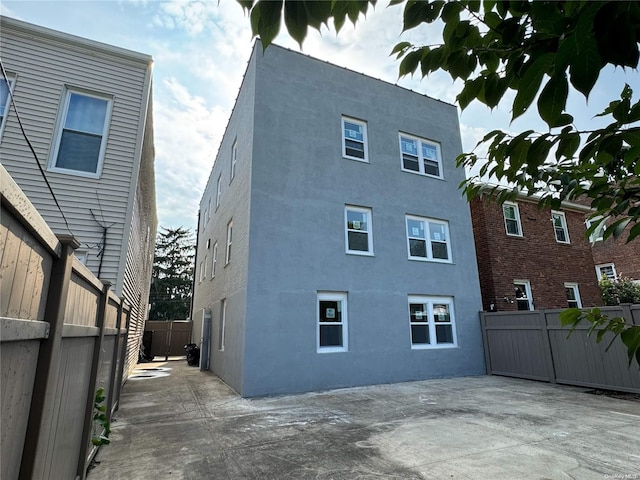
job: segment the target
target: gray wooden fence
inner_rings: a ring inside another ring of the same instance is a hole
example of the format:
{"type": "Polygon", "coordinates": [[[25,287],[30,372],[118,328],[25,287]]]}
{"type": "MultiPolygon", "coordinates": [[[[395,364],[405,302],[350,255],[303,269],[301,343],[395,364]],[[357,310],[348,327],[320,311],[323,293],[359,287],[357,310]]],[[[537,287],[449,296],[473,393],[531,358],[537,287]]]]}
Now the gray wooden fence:
{"type": "Polygon", "coordinates": [[[24,194],[0,164],[1,213],[0,217],[0,306],[1,440],[0,476],[3,480],[24,479],[66,479],[85,478],[87,467],[96,450],[90,440],[97,427],[93,420],[95,392],[99,388],[105,388],[108,419],[117,408],[122,381],[130,308],[109,290],[109,285],[101,282],[72,254],[77,245],[72,236],[55,236],[24,194]]]}
{"type": "MultiPolygon", "coordinates": [[[[587,336],[589,325],[584,322],[568,337],[569,329],[561,326],[559,315],[563,310],[540,310],[520,312],[481,312],[481,318],[487,373],[572,385],[629,392],[640,393],[640,371],[635,361],[629,368],[626,348],[619,339],[615,340],[609,350],[605,351],[612,337],[608,333],[599,345],[595,340],[595,335],[587,336]]],[[[609,316],[625,317],[628,324],[640,325],[640,305],[623,305],[616,307],[603,307],[602,311],[609,316]]]]}
{"type": "Polygon", "coordinates": [[[192,326],[193,322],[185,320],[174,320],[172,321],[147,321],[145,324],[145,332],[151,332],[152,336],[150,353],[152,357],[164,357],[167,361],[169,356],[183,356],[186,354],[184,346],[191,342],[192,330],[192,326]]]}

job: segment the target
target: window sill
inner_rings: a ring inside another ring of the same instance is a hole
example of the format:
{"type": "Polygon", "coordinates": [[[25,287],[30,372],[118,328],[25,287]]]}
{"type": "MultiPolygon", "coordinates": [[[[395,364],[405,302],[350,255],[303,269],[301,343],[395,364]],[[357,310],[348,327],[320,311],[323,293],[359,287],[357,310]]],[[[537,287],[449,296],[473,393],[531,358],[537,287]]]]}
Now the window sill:
{"type": "Polygon", "coordinates": [[[49,167],[46,171],[62,174],[76,176],[86,178],[96,179],[100,179],[102,173],[83,172],[83,171],[53,167],[49,167]]]}
{"type": "Polygon", "coordinates": [[[317,349],[317,353],[322,354],[329,353],[333,353],[348,352],[348,348],[338,347],[328,347],[324,348],[319,348],[317,349]]]}
{"type": "Polygon", "coordinates": [[[401,171],[408,173],[438,180],[440,180],[444,181],[446,179],[442,176],[436,176],[419,172],[420,171],[409,170],[401,167],[401,171]]]}
{"type": "Polygon", "coordinates": [[[375,255],[374,253],[355,251],[346,251],[345,253],[348,255],[352,255],[364,257],[375,257],[375,255]]]}
{"type": "Polygon", "coordinates": [[[408,260],[412,261],[423,262],[435,263],[442,264],[454,264],[454,262],[449,260],[443,260],[431,259],[420,257],[408,257],[408,260]]]}
{"type": "Polygon", "coordinates": [[[565,245],[571,245],[571,242],[565,242],[557,241],[558,244],[565,245]]]}
{"type": "Polygon", "coordinates": [[[517,238],[524,239],[524,235],[519,235],[506,233],[506,236],[510,238],[517,238]]]}
{"type": "Polygon", "coordinates": [[[458,344],[440,344],[434,345],[428,344],[418,344],[416,345],[412,344],[411,347],[412,350],[428,350],[449,349],[458,348],[458,344]]]}
{"type": "Polygon", "coordinates": [[[370,164],[369,160],[367,158],[363,159],[358,157],[352,157],[344,155],[342,157],[343,159],[356,161],[362,163],[370,164]]]}

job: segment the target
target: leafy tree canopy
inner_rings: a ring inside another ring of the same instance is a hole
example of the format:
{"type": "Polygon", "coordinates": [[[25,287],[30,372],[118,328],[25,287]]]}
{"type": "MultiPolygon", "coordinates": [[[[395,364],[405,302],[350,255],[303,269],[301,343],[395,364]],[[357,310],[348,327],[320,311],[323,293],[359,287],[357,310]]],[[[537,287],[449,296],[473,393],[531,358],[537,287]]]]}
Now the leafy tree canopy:
{"type": "Polygon", "coordinates": [[[189,318],[193,283],[195,241],[191,231],[182,227],[174,229],[161,227],[161,231],[157,235],[155,255],[154,259],[152,283],[149,302],[151,306],[149,317],[152,320],[180,320],[189,318]]]}
{"type": "MultiPolygon", "coordinates": [[[[640,234],[640,102],[634,101],[632,89],[627,85],[599,116],[610,122],[606,127],[578,131],[573,117],[566,109],[570,88],[588,98],[602,70],[608,66],[636,69],[639,61],[640,24],[640,2],[597,1],[511,1],[479,0],[441,1],[390,0],[389,6],[404,5],[402,31],[408,31],[425,24],[443,23],[441,44],[417,45],[404,41],[394,46],[390,53],[398,57],[400,76],[418,73],[424,76],[442,69],[464,84],[456,99],[463,110],[473,101],[478,101],[493,109],[510,92],[513,121],[533,107],[549,128],[544,132],[526,131],[514,136],[498,129],[486,135],[481,143],[488,149],[487,158],[480,158],[472,151],[457,158],[459,166],[480,167],[480,176],[468,179],[463,185],[469,199],[486,189],[477,180],[488,175],[513,187],[491,191],[499,202],[515,198],[518,191],[540,196],[540,206],[559,207],[562,200],[587,196],[596,212],[609,226],[604,236],[626,234],[629,241],[640,234]]],[[[288,34],[302,45],[310,27],[319,29],[331,21],[338,32],[348,19],[355,24],[377,0],[316,1],[310,0],[238,0],[249,13],[253,34],[259,36],[265,49],[279,33],[283,18],[288,34]]]]}
{"type": "MultiPolygon", "coordinates": [[[[609,122],[605,127],[579,131],[567,106],[568,93],[573,90],[588,98],[603,69],[611,66],[637,70],[640,56],[640,2],[608,1],[524,1],[472,0],[442,1],[390,0],[389,7],[404,6],[402,32],[442,21],[442,40],[439,44],[417,45],[403,40],[390,50],[399,60],[399,76],[418,74],[425,76],[441,69],[464,84],[456,99],[462,110],[475,100],[492,109],[512,96],[512,121],[534,108],[548,127],[543,133],[529,130],[513,135],[501,130],[489,132],[480,143],[487,148],[487,158],[481,158],[474,152],[464,153],[457,158],[458,166],[479,167],[479,177],[467,179],[461,186],[469,199],[482,193],[486,189],[478,179],[488,176],[511,186],[488,192],[499,202],[514,199],[519,192],[540,197],[539,207],[559,208],[561,201],[588,198],[594,210],[593,218],[600,217],[608,226],[604,237],[626,235],[629,242],[640,234],[640,102],[634,101],[632,88],[627,85],[598,116],[609,122]]],[[[331,22],[338,33],[347,19],[354,24],[376,4],[376,0],[237,0],[249,14],[253,34],[261,38],[263,48],[267,48],[279,33],[282,21],[291,37],[302,45],[310,27],[320,30],[331,22]]],[[[565,317],[565,324],[572,325],[586,318],[595,326],[619,334],[628,347],[630,361],[634,356],[640,366],[640,328],[583,317],[578,310],[565,317]]],[[[599,227],[600,222],[594,222],[587,235],[599,227]]]]}

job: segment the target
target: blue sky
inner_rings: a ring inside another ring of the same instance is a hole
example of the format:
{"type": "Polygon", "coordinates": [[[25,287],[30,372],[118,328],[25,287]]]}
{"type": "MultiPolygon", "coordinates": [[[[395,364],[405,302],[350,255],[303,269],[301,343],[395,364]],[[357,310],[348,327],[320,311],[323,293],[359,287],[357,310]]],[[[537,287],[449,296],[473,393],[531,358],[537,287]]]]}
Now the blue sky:
{"type": "MultiPolygon", "coordinates": [[[[156,180],[159,224],[165,227],[195,227],[199,202],[238,91],[253,43],[248,19],[236,0],[204,1],[155,1],[151,0],[61,1],[1,0],[0,14],[57,30],[152,55],[154,59],[154,126],[156,153],[156,180]]],[[[398,63],[388,55],[395,43],[405,40],[426,44],[439,42],[441,32],[437,26],[419,28],[401,36],[401,7],[386,8],[387,2],[382,1],[355,29],[347,24],[338,36],[328,30],[321,33],[311,30],[302,52],[351,69],[453,103],[460,88],[446,74],[437,73],[427,78],[397,78],[398,63]]],[[[510,125],[510,101],[492,112],[480,104],[472,104],[461,115],[461,131],[464,151],[471,150],[485,133],[496,128],[518,131],[529,128],[546,131],[535,115],[527,113],[510,125]]],[[[580,128],[589,128],[595,124],[593,117],[620,93],[625,82],[640,91],[638,71],[611,70],[603,73],[587,103],[580,94],[570,95],[570,110],[580,128]]],[[[299,51],[298,44],[282,33],[275,43],[299,51]]]]}

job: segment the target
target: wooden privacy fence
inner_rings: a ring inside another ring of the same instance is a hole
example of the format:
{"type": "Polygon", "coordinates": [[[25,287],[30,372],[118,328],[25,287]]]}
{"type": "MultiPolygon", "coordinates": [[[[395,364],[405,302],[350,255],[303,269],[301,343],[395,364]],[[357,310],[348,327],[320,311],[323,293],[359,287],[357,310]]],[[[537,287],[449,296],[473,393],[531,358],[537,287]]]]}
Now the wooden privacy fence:
{"type": "MultiPolygon", "coordinates": [[[[626,348],[619,339],[615,340],[609,350],[605,351],[612,337],[609,332],[598,345],[595,340],[595,335],[587,336],[589,324],[583,323],[568,337],[569,329],[561,326],[559,315],[563,310],[538,310],[518,312],[481,312],[481,318],[487,373],[573,385],[629,392],[640,393],[640,371],[635,361],[629,368],[626,348]]],[[[624,317],[628,324],[640,325],[640,305],[627,304],[616,307],[604,307],[600,309],[608,316],[624,317]]]]}
{"type": "Polygon", "coordinates": [[[166,361],[169,356],[182,356],[187,355],[184,346],[191,342],[192,328],[193,321],[181,320],[173,320],[171,321],[147,321],[145,324],[145,333],[150,332],[151,336],[151,349],[150,353],[151,357],[164,357],[166,361]]]}
{"type": "Polygon", "coordinates": [[[92,274],[72,253],[77,244],[71,235],[56,237],[4,168],[0,166],[1,207],[0,218],[0,365],[2,389],[0,418],[2,427],[1,438],[0,478],[4,480],[23,479],[68,479],[85,478],[88,464],[95,453],[91,435],[101,433],[93,420],[95,393],[98,388],[104,388],[106,395],[105,405],[109,419],[117,407],[122,381],[130,308],[92,274]]]}

